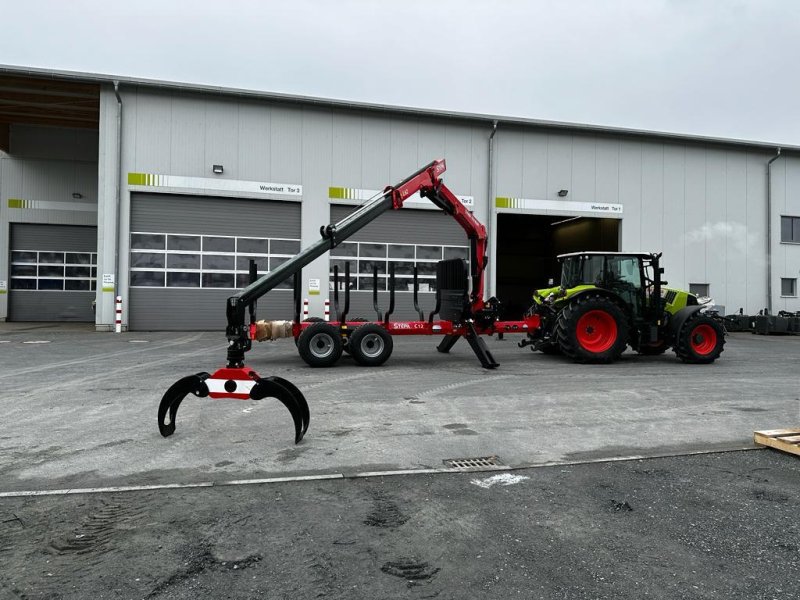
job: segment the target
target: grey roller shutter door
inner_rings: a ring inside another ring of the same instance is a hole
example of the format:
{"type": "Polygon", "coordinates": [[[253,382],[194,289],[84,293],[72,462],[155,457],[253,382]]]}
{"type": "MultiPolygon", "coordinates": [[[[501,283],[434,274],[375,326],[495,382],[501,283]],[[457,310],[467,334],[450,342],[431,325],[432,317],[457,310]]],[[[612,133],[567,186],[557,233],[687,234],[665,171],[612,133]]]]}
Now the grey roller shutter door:
{"type": "Polygon", "coordinates": [[[97,227],[81,226],[11,223],[10,260],[9,321],[67,322],[94,322],[92,306],[95,294],[97,227]]]}
{"type": "MultiPolygon", "coordinates": [[[[367,241],[387,243],[442,244],[463,245],[468,245],[465,232],[452,217],[440,211],[417,209],[388,210],[349,239],[355,241],[367,241]]],[[[331,219],[334,223],[339,221],[352,212],[355,207],[349,206],[331,206],[331,219]]]]}
{"type": "MultiPolygon", "coordinates": [[[[275,238],[293,240],[299,250],[300,226],[300,203],[272,201],[137,193],[131,197],[131,233],[140,232],[197,236],[222,236],[240,238],[275,238]]],[[[229,288],[145,287],[136,286],[132,277],[128,304],[130,330],[224,330],[226,324],[225,313],[226,299],[238,289],[235,285],[229,288]]],[[[292,319],[292,291],[275,289],[258,301],[258,317],[265,319],[292,319]]],[[[297,250],[293,247],[285,253],[294,255],[297,250]]]]}
{"type": "MultiPolygon", "coordinates": [[[[441,211],[405,208],[400,210],[389,210],[351,237],[348,241],[393,244],[406,244],[469,247],[469,242],[465,232],[452,217],[441,211]]],[[[355,291],[351,292],[349,318],[365,318],[373,321],[377,316],[373,306],[373,292],[355,291]]],[[[395,309],[391,320],[416,320],[420,317],[414,310],[412,293],[397,291],[395,298],[395,309]]],[[[435,305],[435,294],[419,292],[419,304],[426,318],[435,305]]],[[[331,206],[331,222],[338,222],[351,212],[356,207],[350,206],[331,206]]],[[[379,307],[384,311],[389,307],[389,292],[379,292],[379,307]]],[[[331,319],[336,318],[333,302],[333,292],[331,289],[331,319]]],[[[339,301],[343,308],[344,295],[341,291],[339,301]]],[[[351,261],[351,270],[355,268],[355,261],[351,261]]]]}

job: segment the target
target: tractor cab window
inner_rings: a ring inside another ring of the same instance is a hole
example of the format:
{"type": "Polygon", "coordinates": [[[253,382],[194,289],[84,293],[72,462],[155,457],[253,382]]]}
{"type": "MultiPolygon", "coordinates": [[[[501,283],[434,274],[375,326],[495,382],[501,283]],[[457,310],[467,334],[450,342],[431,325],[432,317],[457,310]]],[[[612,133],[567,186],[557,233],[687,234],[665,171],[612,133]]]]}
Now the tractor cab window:
{"type": "Polygon", "coordinates": [[[603,279],[605,260],[604,256],[587,255],[589,256],[580,256],[570,257],[564,260],[562,267],[562,271],[561,288],[568,289],[581,285],[598,285],[603,279]]]}
{"type": "Polygon", "coordinates": [[[628,290],[637,290],[642,288],[639,260],[634,257],[594,255],[570,257],[563,261],[561,286],[565,289],[569,289],[579,285],[595,285],[606,289],[621,288],[628,290]]]}
{"type": "Polygon", "coordinates": [[[637,289],[642,288],[641,275],[638,258],[629,257],[608,257],[607,269],[615,283],[629,284],[627,286],[637,289]]]}

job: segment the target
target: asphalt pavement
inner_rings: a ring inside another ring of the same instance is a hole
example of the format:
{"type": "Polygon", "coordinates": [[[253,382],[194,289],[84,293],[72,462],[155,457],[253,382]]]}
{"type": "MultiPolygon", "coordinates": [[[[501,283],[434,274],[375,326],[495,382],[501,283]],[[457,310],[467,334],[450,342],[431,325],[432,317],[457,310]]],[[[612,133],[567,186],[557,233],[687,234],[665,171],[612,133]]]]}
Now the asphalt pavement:
{"type": "Polygon", "coordinates": [[[247,362],[263,376],[278,375],[294,382],[310,401],[311,424],[305,440],[294,446],[290,414],[277,401],[218,401],[189,397],[178,412],[176,434],[162,439],[155,422],[159,397],[179,377],[223,366],[226,340],[217,332],[99,334],[80,326],[0,324],[0,407],[0,598],[723,598],[781,598],[796,594],[800,556],[797,519],[800,465],[796,457],[752,448],[753,430],[800,426],[799,338],[730,334],[723,357],[713,365],[683,365],[671,354],[646,358],[629,353],[612,366],[578,365],[516,347],[516,339],[486,340],[502,367],[486,372],[462,341],[448,354],[437,353],[432,338],[400,338],[388,363],[380,368],[361,368],[345,357],[332,369],[307,368],[289,340],[256,345],[247,362]],[[496,465],[482,471],[455,472],[448,459],[491,458],[496,465]]]}

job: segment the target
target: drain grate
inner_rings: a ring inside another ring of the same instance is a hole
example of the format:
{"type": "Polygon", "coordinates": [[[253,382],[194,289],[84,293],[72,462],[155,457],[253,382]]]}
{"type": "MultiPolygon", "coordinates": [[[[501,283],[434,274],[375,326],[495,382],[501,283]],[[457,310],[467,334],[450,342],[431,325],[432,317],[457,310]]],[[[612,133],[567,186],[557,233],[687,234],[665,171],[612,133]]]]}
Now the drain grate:
{"type": "Polygon", "coordinates": [[[473,470],[491,468],[507,468],[497,456],[490,456],[488,457],[449,459],[443,461],[446,467],[456,470],[473,470]]]}

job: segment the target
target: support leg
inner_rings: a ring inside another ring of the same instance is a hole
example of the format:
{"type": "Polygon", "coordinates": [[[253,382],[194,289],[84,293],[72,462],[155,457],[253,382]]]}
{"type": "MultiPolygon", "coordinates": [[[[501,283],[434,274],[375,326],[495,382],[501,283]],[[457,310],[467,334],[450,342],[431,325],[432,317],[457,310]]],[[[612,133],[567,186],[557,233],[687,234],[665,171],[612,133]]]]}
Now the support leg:
{"type": "Polygon", "coordinates": [[[462,336],[458,335],[445,335],[438,346],[437,345],[437,350],[442,353],[448,353],[458,340],[462,336]]]}
{"type": "Polygon", "coordinates": [[[474,328],[474,326],[471,322],[467,324],[467,332],[465,336],[470,345],[484,368],[489,369],[493,369],[499,366],[486,346],[482,338],[477,333],[474,328]]]}

